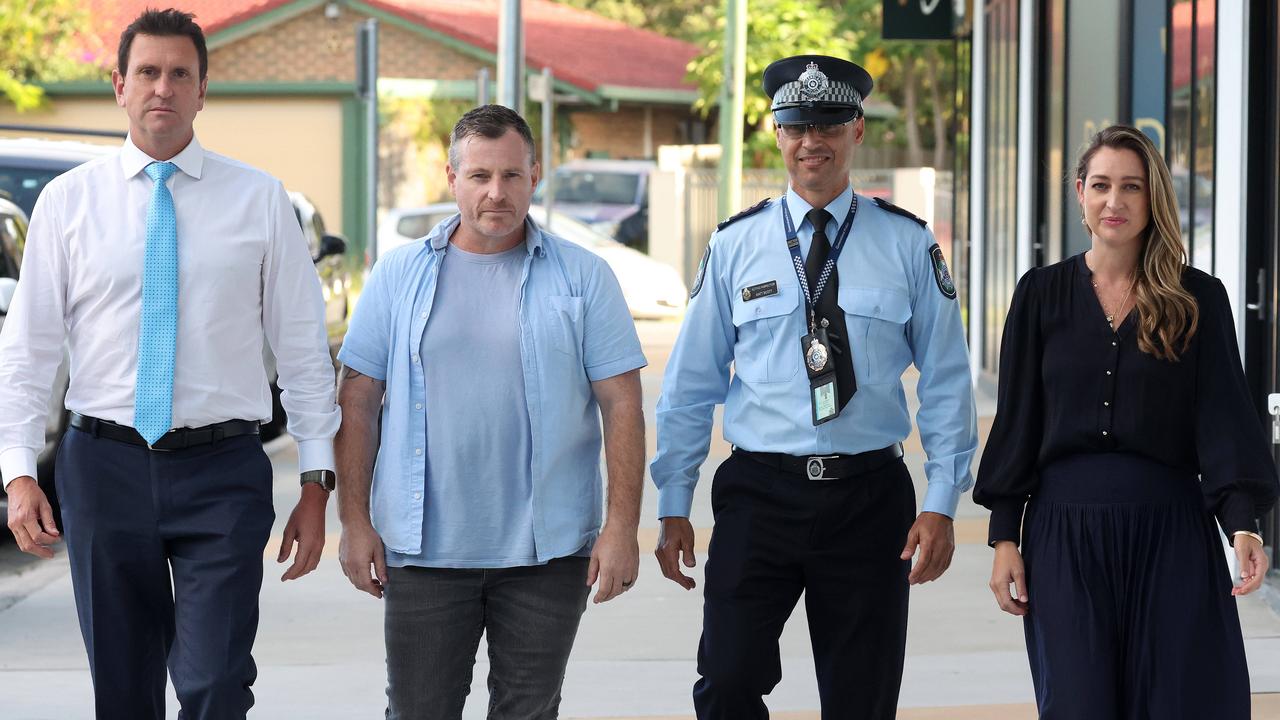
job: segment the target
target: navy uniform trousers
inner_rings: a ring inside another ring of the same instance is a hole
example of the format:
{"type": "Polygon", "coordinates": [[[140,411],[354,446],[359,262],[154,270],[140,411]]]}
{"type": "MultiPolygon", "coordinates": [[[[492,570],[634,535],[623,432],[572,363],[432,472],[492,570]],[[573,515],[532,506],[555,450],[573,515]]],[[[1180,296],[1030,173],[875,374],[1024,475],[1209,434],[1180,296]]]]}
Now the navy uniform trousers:
{"type": "Polygon", "coordinates": [[[1206,510],[1197,475],[1125,453],[1101,453],[1066,457],[1041,470],[1041,484],[1027,507],[1023,538],[1029,608],[1024,627],[1040,717],[1044,720],[1247,720],[1250,716],[1249,678],[1239,620],[1217,525],[1206,510]]]}
{"type": "Polygon", "coordinates": [[[185,720],[243,719],[252,704],[256,669],[250,654],[258,623],[258,598],[263,576],[263,554],[273,522],[271,465],[257,435],[245,435],[176,451],[160,451],[99,437],[74,428],[68,430],[57,457],[56,485],[60,497],[77,610],[93,679],[97,720],[163,720],[166,665],[185,720]]]}
{"type": "Polygon", "coordinates": [[[715,522],[705,571],[704,626],[698,654],[699,678],[693,692],[699,720],[764,720],[769,714],[763,699],[782,678],[778,638],[803,591],[824,720],[893,720],[901,681],[907,627],[909,562],[899,558],[915,514],[915,494],[909,473],[900,458],[853,478],[811,482],[804,475],[779,471],[736,451],[715,473],[711,495],[715,522]]]}

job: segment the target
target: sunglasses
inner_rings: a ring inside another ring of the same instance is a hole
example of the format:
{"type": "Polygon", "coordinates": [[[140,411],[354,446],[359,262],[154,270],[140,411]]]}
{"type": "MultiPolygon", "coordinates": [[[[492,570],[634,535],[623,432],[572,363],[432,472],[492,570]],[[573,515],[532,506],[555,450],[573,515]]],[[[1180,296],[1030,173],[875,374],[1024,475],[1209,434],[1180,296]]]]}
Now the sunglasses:
{"type": "Polygon", "coordinates": [[[839,136],[847,126],[854,122],[857,118],[843,123],[833,124],[807,123],[785,124],[778,125],[778,128],[787,139],[802,139],[811,128],[819,137],[832,138],[839,136]]]}

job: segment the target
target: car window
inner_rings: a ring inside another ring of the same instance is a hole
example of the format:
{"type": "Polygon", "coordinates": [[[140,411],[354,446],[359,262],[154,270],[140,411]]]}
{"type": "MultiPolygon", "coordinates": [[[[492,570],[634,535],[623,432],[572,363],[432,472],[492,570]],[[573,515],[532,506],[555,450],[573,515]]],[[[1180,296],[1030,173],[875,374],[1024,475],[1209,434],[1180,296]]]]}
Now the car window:
{"type": "Polygon", "coordinates": [[[427,235],[439,223],[454,214],[453,212],[431,212],[425,213],[405,215],[397,222],[396,233],[401,236],[412,239],[418,239],[427,235]]]}
{"type": "Polygon", "coordinates": [[[61,169],[39,169],[12,167],[0,164],[0,189],[8,193],[12,200],[30,216],[39,194],[50,181],[65,171],[61,169]]]}
{"type": "Polygon", "coordinates": [[[25,242],[25,224],[22,219],[7,213],[0,213],[0,277],[17,279],[21,262],[23,249],[25,242]]]}
{"type": "MultiPolygon", "coordinates": [[[[559,212],[555,212],[552,225],[548,230],[555,235],[588,249],[614,246],[618,244],[615,240],[600,233],[581,221],[559,212]]],[[[544,208],[530,208],[530,214],[539,225],[546,228],[546,213],[544,208]]]]}
{"type": "MultiPolygon", "coordinates": [[[[641,176],[633,173],[588,171],[565,169],[556,171],[555,201],[569,203],[631,205],[636,205],[641,176]]],[[[540,197],[535,197],[535,202],[540,202],[540,197]]],[[[543,193],[540,185],[539,196],[543,193]]]]}

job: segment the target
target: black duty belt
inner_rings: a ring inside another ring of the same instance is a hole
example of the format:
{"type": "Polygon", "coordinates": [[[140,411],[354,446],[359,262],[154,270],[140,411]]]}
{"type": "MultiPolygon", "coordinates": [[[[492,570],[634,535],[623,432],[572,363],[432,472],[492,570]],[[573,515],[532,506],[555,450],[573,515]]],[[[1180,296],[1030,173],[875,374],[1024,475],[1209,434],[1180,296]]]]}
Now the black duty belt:
{"type": "Polygon", "coordinates": [[[896,443],[891,446],[884,448],[851,455],[831,455],[797,456],[779,453],[756,452],[735,448],[733,452],[757,462],[784,472],[797,474],[810,480],[839,480],[871,472],[903,457],[903,449],[901,443],[896,443]]]}
{"type": "MultiPolygon", "coordinates": [[[[231,420],[195,428],[180,428],[171,430],[159,438],[154,445],[150,446],[151,450],[170,451],[213,443],[221,440],[246,435],[259,435],[259,423],[255,421],[241,420],[231,420]]],[[[70,419],[70,426],[98,437],[141,446],[149,446],[144,438],[132,427],[72,412],[70,419]]]]}

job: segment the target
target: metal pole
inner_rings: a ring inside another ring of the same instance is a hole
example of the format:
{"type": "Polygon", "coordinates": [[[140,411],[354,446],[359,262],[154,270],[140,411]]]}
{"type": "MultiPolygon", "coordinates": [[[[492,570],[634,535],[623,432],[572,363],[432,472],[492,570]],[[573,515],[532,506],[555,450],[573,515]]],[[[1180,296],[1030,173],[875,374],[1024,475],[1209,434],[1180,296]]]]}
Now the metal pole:
{"type": "Polygon", "coordinates": [[[545,227],[551,229],[554,203],[555,182],[553,152],[554,154],[553,139],[555,135],[553,72],[550,67],[544,67],[542,73],[543,87],[542,110],[542,159],[541,168],[544,185],[543,200],[546,216],[545,227]]]}
{"type": "Polygon", "coordinates": [[[366,203],[365,226],[366,240],[365,245],[369,250],[371,264],[376,261],[378,256],[377,237],[378,173],[378,19],[367,19],[361,28],[364,35],[362,64],[364,69],[366,149],[366,203]]]}
{"type": "Polygon", "coordinates": [[[725,32],[724,80],[719,105],[719,122],[721,154],[719,169],[718,213],[721,218],[727,218],[741,207],[741,191],[747,27],[747,0],[725,0],[726,27],[725,32]]]}
{"type": "Polygon", "coordinates": [[[500,12],[498,67],[498,103],[522,113],[523,103],[523,72],[524,64],[523,25],[521,11],[521,0],[503,0],[500,12]]]}
{"type": "Polygon", "coordinates": [[[491,103],[490,94],[490,72],[488,67],[482,67],[477,74],[477,86],[476,90],[477,100],[477,106],[483,106],[491,103]]]}

